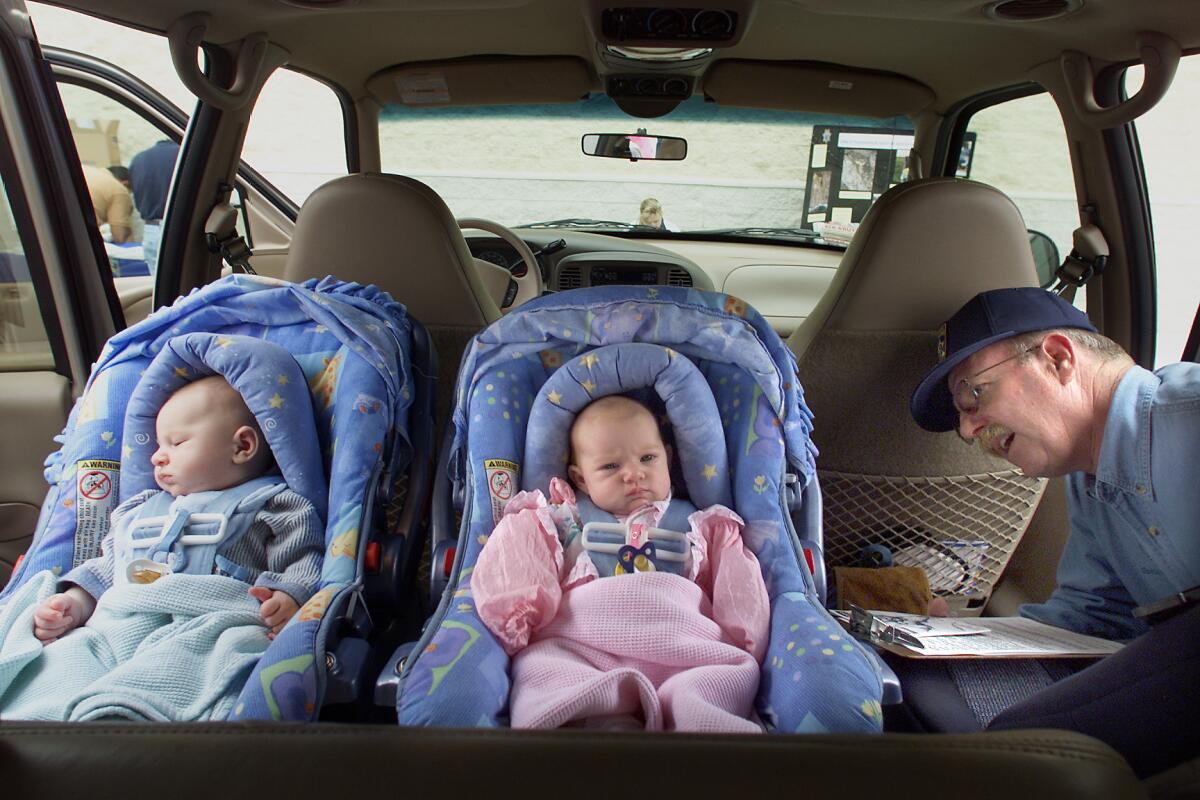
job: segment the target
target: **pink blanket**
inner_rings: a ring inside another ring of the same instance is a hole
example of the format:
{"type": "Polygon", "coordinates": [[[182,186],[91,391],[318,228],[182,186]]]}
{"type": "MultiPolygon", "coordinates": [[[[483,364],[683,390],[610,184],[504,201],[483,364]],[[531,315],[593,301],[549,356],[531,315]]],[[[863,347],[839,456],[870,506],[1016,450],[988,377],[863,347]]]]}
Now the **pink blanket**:
{"type": "Polygon", "coordinates": [[[550,509],[539,492],[515,497],[483,550],[472,573],[472,592],[480,617],[513,657],[510,714],[513,727],[553,728],[579,720],[587,724],[628,723],[650,730],[759,732],[760,726],[748,720],[758,686],[759,664],[768,638],[769,602],[756,558],[742,544],[739,517],[721,506],[691,514],[695,582],[668,573],[650,572],[600,578],[565,567],[555,522],[563,523],[561,509],[550,509]]]}

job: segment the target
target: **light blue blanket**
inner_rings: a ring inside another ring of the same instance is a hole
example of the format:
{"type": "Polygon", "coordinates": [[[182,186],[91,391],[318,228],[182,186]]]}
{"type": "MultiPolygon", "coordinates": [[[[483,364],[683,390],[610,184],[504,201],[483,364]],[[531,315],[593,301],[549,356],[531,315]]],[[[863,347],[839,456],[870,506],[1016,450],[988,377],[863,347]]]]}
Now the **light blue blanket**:
{"type": "Polygon", "coordinates": [[[225,719],[269,642],[259,614],[259,602],[248,596],[246,583],[215,575],[168,575],[149,585],[116,586],[105,593],[87,625],[44,647],[32,634],[32,614],[39,603],[55,592],[56,575],[48,570],[34,575],[0,610],[0,719],[79,720],[114,718],[161,721],[225,719]]]}

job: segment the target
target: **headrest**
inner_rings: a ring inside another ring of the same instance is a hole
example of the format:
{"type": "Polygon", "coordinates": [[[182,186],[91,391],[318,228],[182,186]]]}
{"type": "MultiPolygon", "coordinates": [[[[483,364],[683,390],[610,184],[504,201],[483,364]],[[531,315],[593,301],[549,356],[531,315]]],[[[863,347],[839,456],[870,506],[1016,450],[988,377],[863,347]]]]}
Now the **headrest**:
{"type": "Polygon", "coordinates": [[[733,507],[727,453],[721,420],[712,391],[695,364],[677,352],[653,343],[622,343],[595,348],[562,365],[543,385],[531,407],[527,429],[522,488],[546,491],[552,477],[565,475],[570,447],[570,431],[576,415],[592,401],[601,397],[652,388],[662,400],[672,427],[678,459],[689,498],[700,509],[717,503],[733,507]]]}
{"type": "Polygon", "coordinates": [[[953,178],[928,178],[900,184],[886,191],[867,213],[846,250],[832,283],[807,319],[795,331],[787,344],[800,357],[819,331],[826,329],[876,331],[932,331],[978,292],[998,288],[1039,285],[1026,226],[1012,199],[987,184],[953,178]]]}
{"type": "Polygon", "coordinates": [[[428,324],[482,327],[501,317],[498,306],[478,276],[474,260],[450,210],[436,192],[419,181],[398,175],[372,173],[347,175],[327,182],[308,196],[297,219],[282,278],[297,282],[334,273],[342,280],[377,285],[410,308],[421,309],[422,320],[428,324]]]}
{"type": "Polygon", "coordinates": [[[122,501],[146,489],[156,489],[151,458],[157,447],[155,421],[158,413],[170,395],[189,382],[215,373],[223,376],[241,395],[255,416],[289,488],[310,500],[322,518],[326,518],[328,486],[325,478],[310,391],[304,373],[289,351],[274,343],[248,336],[208,333],[190,333],[169,339],[147,368],[132,393],[126,412],[120,485],[122,501]]]}

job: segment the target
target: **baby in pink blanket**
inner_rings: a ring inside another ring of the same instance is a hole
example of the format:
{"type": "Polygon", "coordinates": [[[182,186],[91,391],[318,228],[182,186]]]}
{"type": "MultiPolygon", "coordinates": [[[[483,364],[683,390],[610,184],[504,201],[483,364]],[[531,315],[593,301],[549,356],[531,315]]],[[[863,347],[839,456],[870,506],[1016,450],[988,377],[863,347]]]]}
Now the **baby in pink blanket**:
{"type": "Polygon", "coordinates": [[[570,479],[583,495],[578,501],[571,485],[558,478],[551,480],[549,503],[540,491],[518,493],[510,502],[477,561],[470,580],[478,614],[512,657],[511,726],[549,729],[567,724],[664,730],[760,732],[761,726],[750,720],[770,619],[769,600],[758,563],[741,539],[742,519],[720,504],[701,511],[671,497],[670,452],[649,409],[632,399],[613,395],[596,400],[579,413],[571,430],[570,479]],[[591,516],[622,523],[623,543],[597,544],[591,527],[581,536],[580,506],[591,516]],[[689,512],[677,535],[659,531],[689,512]]]}

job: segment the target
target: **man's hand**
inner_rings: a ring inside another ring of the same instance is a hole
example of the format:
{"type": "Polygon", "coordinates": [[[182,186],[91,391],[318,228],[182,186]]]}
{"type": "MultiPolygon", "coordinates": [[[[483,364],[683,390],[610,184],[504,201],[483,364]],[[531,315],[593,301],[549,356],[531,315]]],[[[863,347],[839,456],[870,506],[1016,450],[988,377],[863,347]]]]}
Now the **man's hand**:
{"type": "Polygon", "coordinates": [[[53,595],[45,600],[35,611],[33,617],[33,627],[35,636],[44,643],[48,644],[86,622],[95,608],[96,600],[80,587],[71,586],[66,592],[53,595]]]}
{"type": "Polygon", "coordinates": [[[273,639],[287,622],[298,610],[299,604],[288,594],[279,590],[272,590],[265,587],[256,586],[249,589],[249,595],[261,601],[260,613],[264,623],[269,629],[268,638],[273,639]]]}

